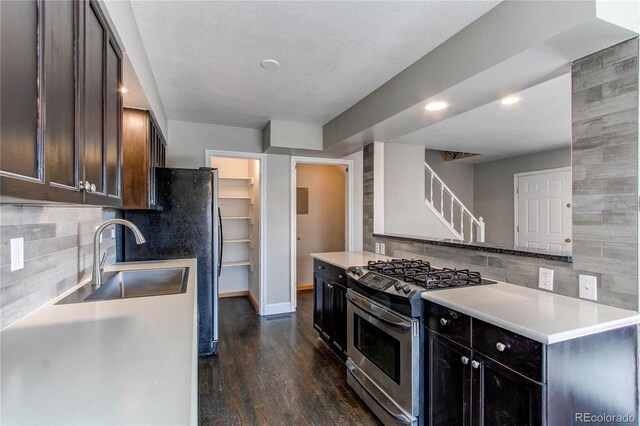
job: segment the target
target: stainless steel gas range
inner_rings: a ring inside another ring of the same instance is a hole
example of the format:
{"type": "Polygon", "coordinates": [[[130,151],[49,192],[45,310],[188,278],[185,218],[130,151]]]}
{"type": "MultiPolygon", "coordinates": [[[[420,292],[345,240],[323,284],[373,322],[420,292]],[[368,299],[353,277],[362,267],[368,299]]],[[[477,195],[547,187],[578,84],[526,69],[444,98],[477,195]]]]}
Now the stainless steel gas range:
{"type": "Polygon", "coordinates": [[[395,259],[388,261],[371,261],[368,265],[348,268],[347,313],[347,381],[384,424],[389,425],[405,424],[416,425],[423,423],[420,409],[423,405],[423,364],[421,350],[423,338],[421,292],[445,288],[452,288],[495,283],[480,277],[479,272],[433,267],[428,262],[419,260],[395,259]]]}

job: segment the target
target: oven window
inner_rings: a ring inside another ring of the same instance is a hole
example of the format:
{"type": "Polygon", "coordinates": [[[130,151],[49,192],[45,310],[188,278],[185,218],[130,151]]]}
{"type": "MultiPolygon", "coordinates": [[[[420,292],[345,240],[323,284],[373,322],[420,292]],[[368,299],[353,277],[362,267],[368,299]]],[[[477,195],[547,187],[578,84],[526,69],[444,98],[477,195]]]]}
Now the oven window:
{"type": "Polygon", "coordinates": [[[395,383],[400,384],[400,342],[396,339],[387,333],[356,314],[354,314],[354,346],[367,358],[392,379],[395,383]]]}

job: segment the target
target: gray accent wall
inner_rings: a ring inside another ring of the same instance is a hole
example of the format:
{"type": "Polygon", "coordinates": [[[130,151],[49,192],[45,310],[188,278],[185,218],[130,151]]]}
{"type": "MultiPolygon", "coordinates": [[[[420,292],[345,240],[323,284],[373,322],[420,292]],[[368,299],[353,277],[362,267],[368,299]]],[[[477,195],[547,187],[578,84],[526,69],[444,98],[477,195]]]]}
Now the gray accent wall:
{"type": "Polygon", "coordinates": [[[596,272],[601,280],[601,297],[604,303],[627,299],[625,303],[637,309],[638,293],[638,82],[639,75],[638,60],[638,37],[579,60],[575,62],[572,73],[573,159],[572,177],[574,214],[573,219],[574,268],[596,272]]]}
{"type": "Polygon", "coordinates": [[[487,162],[474,165],[473,195],[474,203],[473,213],[477,217],[483,217],[486,225],[485,238],[489,243],[510,246],[514,245],[514,174],[519,173],[571,166],[571,149],[569,146],[565,148],[487,162]]]}
{"type": "Polygon", "coordinates": [[[578,275],[582,273],[598,276],[598,303],[638,311],[638,150],[638,38],[630,40],[595,53],[575,62],[572,70],[573,88],[573,129],[572,152],[574,207],[573,211],[574,235],[574,263],[555,262],[516,256],[398,241],[393,239],[373,237],[373,200],[374,196],[373,143],[364,147],[363,200],[363,232],[364,250],[374,251],[376,241],[385,242],[387,255],[425,258],[435,264],[479,270],[484,276],[537,289],[539,266],[554,269],[554,293],[578,298],[578,275]]]}
{"type": "MultiPolygon", "coordinates": [[[[114,218],[117,211],[108,209],[73,207],[42,207],[3,205],[0,210],[0,328],[4,328],[55,298],[80,282],[91,277],[93,238],[95,227],[106,220],[114,218]],[[11,272],[10,268],[10,239],[24,237],[24,269],[11,272]]],[[[115,261],[115,242],[108,228],[104,234],[102,247],[107,250],[108,255],[106,264],[109,265],[115,261]]]]}

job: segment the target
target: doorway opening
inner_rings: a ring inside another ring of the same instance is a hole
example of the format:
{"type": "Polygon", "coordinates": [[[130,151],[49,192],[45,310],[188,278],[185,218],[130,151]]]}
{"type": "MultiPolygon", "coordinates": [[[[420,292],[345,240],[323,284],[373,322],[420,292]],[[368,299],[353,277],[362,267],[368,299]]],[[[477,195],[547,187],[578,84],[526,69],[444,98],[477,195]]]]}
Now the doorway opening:
{"type": "Polygon", "coordinates": [[[292,223],[291,268],[292,306],[297,307],[297,291],[311,290],[313,286],[313,266],[311,253],[346,251],[352,248],[352,207],[351,203],[352,177],[349,173],[352,160],[342,160],[292,157],[292,172],[291,219],[292,223]]]}
{"type": "Polygon", "coordinates": [[[532,172],[514,174],[514,219],[515,224],[514,235],[515,245],[532,249],[542,249],[568,253],[572,253],[572,180],[570,167],[566,167],[532,172]]]}
{"type": "Polygon", "coordinates": [[[262,159],[260,155],[207,150],[205,159],[207,166],[218,169],[218,195],[222,225],[222,259],[219,289],[219,297],[247,296],[257,313],[261,314],[264,306],[263,300],[264,296],[262,278],[263,240],[263,210],[262,206],[264,182],[262,174],[262,159]]]}

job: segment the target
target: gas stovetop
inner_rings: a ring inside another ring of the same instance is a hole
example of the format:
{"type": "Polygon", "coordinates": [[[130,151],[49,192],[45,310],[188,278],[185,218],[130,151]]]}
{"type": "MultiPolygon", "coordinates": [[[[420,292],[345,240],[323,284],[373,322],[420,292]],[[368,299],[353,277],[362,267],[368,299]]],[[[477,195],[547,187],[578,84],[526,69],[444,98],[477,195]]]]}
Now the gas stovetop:
{"type": "Polygon", "coordinates": [[[431,266],[429,262],[422,260],[395,259],[388,261],[369,261],[366,269],[408,283],[413,283],[427,290],[475,285],[493,283],[482,279],[480,273],[466,269],[436,268],[431,266]]]}
{"type": "Polygon", "coordinates": [[[366,266],[358,267],[352,267],[348,270],[350,278],[367,287],[371,291],[384,292],[407,298],[419,297],[419,292],[432,290],[463,287],[476,285],[496,283],[482,278],[479,272],[462,269],[440,268],[433,267],[429,262],[423,260],[407,259],[393,259],[388,261],[370,261],[366,266]]]}

